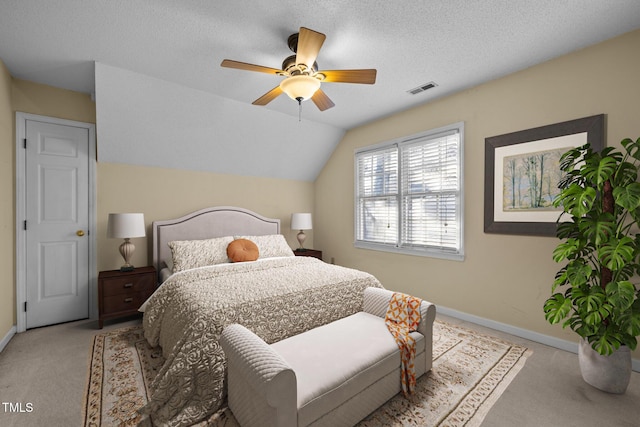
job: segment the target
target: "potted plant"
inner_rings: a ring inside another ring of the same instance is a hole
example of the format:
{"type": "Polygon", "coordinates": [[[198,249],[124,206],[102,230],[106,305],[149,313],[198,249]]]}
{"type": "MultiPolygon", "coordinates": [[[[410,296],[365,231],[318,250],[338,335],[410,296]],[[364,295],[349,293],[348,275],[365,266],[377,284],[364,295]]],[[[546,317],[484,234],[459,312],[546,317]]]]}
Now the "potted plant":
{"type": "Polygon", "coordinates": [[[640,156],[640,138],[635,141],[626,138],[621,142],[624,152],[609,146],[600,152],[593,151],[589,144],[569,150],[561,158],[560,168],[567,175],[559,184],[560,191],[553,204],[564,209],[558,221],[557,237],[562,239],[553,252],[554,261],[565,264],[556,275],[552,288],[553,295],[544,303],[545,318],[552,324],[563,322],[563,327],[568,326],[580,336],[579,357],[582,375],[586,382],[608,392],[625,393],[631,374],[631,350],[635,350],[640,332],[640,293],[632,280],[635,274],[640,274],[640,236],[638,228],[640,221],[640,185],[637,181],[640,156]]]}

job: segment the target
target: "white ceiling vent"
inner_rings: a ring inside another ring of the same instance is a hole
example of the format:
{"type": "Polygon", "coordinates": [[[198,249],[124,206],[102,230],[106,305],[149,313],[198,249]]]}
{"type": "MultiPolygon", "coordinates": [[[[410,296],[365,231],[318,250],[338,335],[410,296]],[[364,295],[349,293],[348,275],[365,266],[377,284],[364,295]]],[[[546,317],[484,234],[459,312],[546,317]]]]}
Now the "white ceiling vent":
{"type": "Polygon", "coordinates": [[[438,86],[435,82],[431,81],[431,82],[426,83],[419,86],[415,88],[409,90],[406,92],[412,95],[415,95],[438,86]]]}

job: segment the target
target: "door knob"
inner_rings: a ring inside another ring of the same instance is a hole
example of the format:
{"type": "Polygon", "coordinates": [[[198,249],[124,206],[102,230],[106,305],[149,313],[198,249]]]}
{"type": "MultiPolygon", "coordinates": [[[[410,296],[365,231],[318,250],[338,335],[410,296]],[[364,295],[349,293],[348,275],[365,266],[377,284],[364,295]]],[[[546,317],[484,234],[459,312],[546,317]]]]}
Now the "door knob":
{"type": "Polygon", "coordinates": [[[76,232],[77,236],[81,237],[85,235],[84,231],[83,230],[79,230],[76,232]]]}

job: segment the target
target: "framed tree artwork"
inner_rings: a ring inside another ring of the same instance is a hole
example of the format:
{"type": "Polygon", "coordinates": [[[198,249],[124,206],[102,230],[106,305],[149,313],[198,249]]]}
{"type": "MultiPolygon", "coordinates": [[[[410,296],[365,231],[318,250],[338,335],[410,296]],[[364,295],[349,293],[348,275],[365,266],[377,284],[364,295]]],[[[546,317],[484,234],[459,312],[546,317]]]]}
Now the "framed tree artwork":
{"type": "Polygon", "coordinates": [[[556,236],[557,222],[563,209],[553,207],[553,200],[559,192],[558,183],[562,178],[559,162],[561,156],[570,149],[589,143],[594,151],[600,151],[604,145],[604,114],[583,118],[491,137],[485,139],[485,168],[484,229],[485,233],[549,236],[556,236]]]}

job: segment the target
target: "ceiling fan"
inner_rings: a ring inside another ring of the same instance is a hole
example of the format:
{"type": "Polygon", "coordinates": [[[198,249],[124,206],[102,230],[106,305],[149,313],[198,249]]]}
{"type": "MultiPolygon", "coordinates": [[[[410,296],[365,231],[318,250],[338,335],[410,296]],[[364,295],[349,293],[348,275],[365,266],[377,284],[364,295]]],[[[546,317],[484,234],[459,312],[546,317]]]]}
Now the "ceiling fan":
{"type": "Polygon", "coordinates": [[[226,59],[222,61],[221,66],[231,68],[277,75],[286,77],[280,84],[253,102],[254,105],[266,105],[284,92],[291,98],[297,101],[299,105],[310,98],[321,111],[327,110],[335,105],[327,95],[320,89],[321,83],[347,83],[374,84],[376,79],[376,69],[326,70],[318,71],[318,65],[316,59],[326,37],[324,34],[306,28],[301,26],[299,33],[292,34],[288,39],[288,46],[295,54],[288,57],[282,62],[282,69],[273,68],[226,59]]]}

